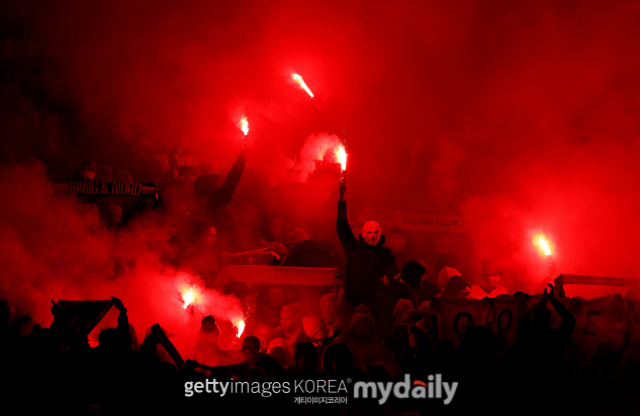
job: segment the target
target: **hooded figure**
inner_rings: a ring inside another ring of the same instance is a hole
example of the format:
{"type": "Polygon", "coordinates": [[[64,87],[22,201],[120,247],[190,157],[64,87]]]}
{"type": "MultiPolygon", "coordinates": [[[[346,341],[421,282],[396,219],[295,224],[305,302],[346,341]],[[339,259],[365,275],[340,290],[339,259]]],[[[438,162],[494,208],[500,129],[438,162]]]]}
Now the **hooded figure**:
{"type": "Polygon", "coordinates": [[[389,248],[384,247],[385,239],[379,224],[373,221],[365,222],[361,236],[356,240],[347,218],[347,206],[344,197],[345,188],[343,179],[340,188],[341,195],[338,204],[336,227],[339,239],[347,257],[346,264],[346,275],[344,285],[344,298],[351,308],[361,304],[370,305],[376,295],[381,289],[383,284],[381,279],[385,276],[390,280],[399,273],[395,257],[389,248]]]}

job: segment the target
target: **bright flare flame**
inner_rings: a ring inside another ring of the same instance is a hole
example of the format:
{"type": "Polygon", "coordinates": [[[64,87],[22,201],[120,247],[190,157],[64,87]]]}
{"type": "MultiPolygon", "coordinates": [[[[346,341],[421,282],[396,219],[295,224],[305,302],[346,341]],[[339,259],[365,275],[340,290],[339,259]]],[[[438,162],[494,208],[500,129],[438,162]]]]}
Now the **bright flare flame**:
{"type": "Polygon", "coordinates": [[[297,74],[293,74],[292,76],[294,80],[294,81],[298,82],[303,89],[313,98],[314,96],[310,89],[308,88],[306,84],[303,80],[301,76],[297,74]]]}
{"type": "Polygon", "coordinates": [[[189,288],[189,290],[185,293],[183,293],[183,298],[184,304],[183,308],[186,309],[188,305],[192,303],[194,299],[194,297],[193,288],[189,288]]]}
{"type": "Polygon", "coordinates": [[[245,116],[240,121],[241,126],[241,130],[242,130],[245,136],[247,135],[249,130],[248,126],[248,122],[245,116]]]}
{"type": "Polygon", "coordinates": [[[237,327],[238,331],[237,337],[240,338],[245,328],[245,324],[244,320],[240,319],[235,325],[237,327]]]}
{"type": "Polygon", "coordinates": [[[546,255],[549,256],[551,255],[551,251],[548,244],[545,239],[541,236],[539,236],[538,239],[539,244],[543,249],[546,255]]]}
{"type": "Polygon", "coordinates": [[[340,146],[336,154],[338,160],[341,165],[341,170],[344,171],[346,170],[346,166],[347,156],[345,150],[343,146],[340,146]]]}

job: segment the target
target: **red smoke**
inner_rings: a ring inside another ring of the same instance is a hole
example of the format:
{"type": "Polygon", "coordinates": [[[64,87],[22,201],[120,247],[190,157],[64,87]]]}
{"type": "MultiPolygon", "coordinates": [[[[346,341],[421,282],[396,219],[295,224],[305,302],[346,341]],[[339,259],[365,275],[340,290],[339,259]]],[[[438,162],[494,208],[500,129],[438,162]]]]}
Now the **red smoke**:
{"type": "MultiPolygon", "coordinates": [[[[36,133],[28,129],[30,113],[15,105],[2,122],[2,153],[8,161],[37,155],[49,168],[49,175],[56,180],[70,174],[70,167],[94,157],[109,166],[124,162],[124,150],[134,146],[143,162],[187,142],[184,151],[232,163],[241,142],[233,117],[241,104],[251,122],[251,152],[245,173],[231,206],[246,241],[251,241],[262,210],[285,211],[292,226],[305,226],[312,239],[334,239],[336,177],[320,174],[315,161],[331,134],[349,142],[349,216],[361,222],[370,218],[383,224],[389,209],[466,217],[477,226],[470,235],[431,234],[406,231],[407,245],[398,260],[421,259],[433,270],[438,252],[457,253],[462,273],[473,282],[482,259],[495,258],[505,263],[504,285],[511,290],[532,288],[546,272],[547,264],[530,242],[541,231],[553,242],[558,272],[627,277],[636,273],[640,200],[635,190],[639,175],[640,138],[639,28],[635,3],[525,1],[521,2],[367,2],[365,14],[361,4],[276,2],[72,2],[44,4],[29,1],[2,8],[10,20],[29,29],[27,42],[7,42],[2,52],[48,59],[48,86],[54,99],[72,105],[87,124],[82,136],[62,123],[64,114],[41,119],[36,133]],[[287,85],[294,71],[313,81],[314,99],[287,85]],[[50,134],[57,116],[61,126],[50,134]]],[[[2,259],[10,278],[3,278],[2,292],[15,294],[17,308],[45,319],[49,299],[93,294],[90,285],[109,276],[111,246],[129,247],[126,239],[98,231],[88,236],[83,230],[91,215],[72,200],[49,200],[53,213],[32,198],[31,169],[17,166],[5,169],[21,189],[9,192],[17,208],[6,208],[2,246],[12,257],[2,259]]],[[[141,255],[142,271],[157,270],[153,252],[141,255]]],[[[3,106],[19,87],[3,84],[3,106]]],[[[42,171],[34,178],[44,190],[45,175],[42,171]]]]}
{"type": "MultiPolygon", "coordinates": [[[[176,336],[172,340],[184,357],[192,358],[201,319],[209,314],[220,320],[236,321],[244,316],[240,302],[236,297],[205,289],[197,285],[194,289],[196,295],[192,306],[185,309],[181,291],[198,281],[194,276],[168,268],[159,262],[158,253],[149,250],[138,234],[123,230],[117,234],[98,227],[98,213],[73,196],[60,197],[50,196],[50,187],[42,164],[32,160],[26,163],[2,167],[0,189],[8,198],[3,198],[0,222],[0,247],[4,255],[0,257],[0,267],[4,272],[0,285],[0,296],[15,306],[15,316],[31,315],[35,322],[48,327],[53,319],[50,300],[104,300],[114,296],[120,298],[128,310],[129,321],[136,329],[139,342],[144,339],[145,331],[156,322],[176,336]],[[116,264],[125,264],[124,269],[115,277],[116,264]]],[[[117,314],[111,312],[97,329],[116,325],[117,314]]]]}

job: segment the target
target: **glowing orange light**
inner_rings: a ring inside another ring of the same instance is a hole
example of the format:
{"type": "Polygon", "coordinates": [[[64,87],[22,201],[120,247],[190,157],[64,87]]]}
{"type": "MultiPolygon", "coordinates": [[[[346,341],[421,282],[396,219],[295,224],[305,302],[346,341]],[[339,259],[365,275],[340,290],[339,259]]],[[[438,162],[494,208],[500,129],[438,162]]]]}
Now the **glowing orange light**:
{"type": "Polygon", "coordinates": [[[292,76],[294,80],[294,81],[298,82],[303,89],[313,98],[314,96],[310,89],[308,88],[306,84],[303,80],[301,76],[297,74],[293,74],[292,76]]]}
{"type": "Polygon", "coordinates": [[[544,250],[546,255],[551,255],[551,251],[550,250],[547,242],[541,237],[539,237],[539,242],[541,246],[542,246],[544,250]]]}
{"type": "Polygon", "coordinates": [[[547,242],[544,236],[538,236],[537,244],[541,247],[546,255],[549,256],[551,255],[551,251],[547,242]]]}
{"type": "Polygon", "coordinates": [[[241,319],[237,321],[235,325],[237,327],[238,331],[237,337],[240,338],[245,328],[245,324],[244,320],[241,319]]]}
{"type": "Polygon", "coordinates": [[[248,122],[246,117],[243,117],[240,121],[241,126],[241,130],[242,130],[245,136],[247,135],[249,130],[248,126],[248,122]]]}
{"type": "Polygon", "coordinates": [[[184,304],[183,308],[186,309],[188,305],[192,303],[194,301],[194,297],[193,288],[191,288],[185,293],[183,293],[183,298],[184,304]]]}
{"type": "Polygon", "coordinates": [[[347,156],[345,150],[343,146],[340,146],[336,153],[337,158],[338,160],[341,165],[341,170],[344,171],[346,170],[346,166],[347,156]]]}

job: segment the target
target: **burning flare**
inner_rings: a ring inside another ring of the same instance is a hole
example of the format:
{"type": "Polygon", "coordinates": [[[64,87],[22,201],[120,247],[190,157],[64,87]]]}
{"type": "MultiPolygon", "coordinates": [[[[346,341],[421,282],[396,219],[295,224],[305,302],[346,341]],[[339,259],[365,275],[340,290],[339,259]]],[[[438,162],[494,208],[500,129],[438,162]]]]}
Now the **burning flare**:
{"type": "Polygon", "coordinates": [[[240,338],[245,328],[245,324],[244,320],[241,319],[237,321],[235,325],[237,327],[238,331],[237,337],[240,338]]]}
{"type": "Polygon", "coordinates": [[[336,153],[336,156],[338,160],[341,165],[341,171],[345,171],[346,170],[346,166],[347,156],[345,150],[343,146],[340,146],[336,153]]]}
{"type": "Polygon", "coordinates": [[[183,308],[186,309],[188,305],[192,303],[194,300],[193,286],[189,290],[184,293],[183,294],[183,298],[184,304],[183,308]]]}
{"type": "Polygon", "coordinates": [[[551,255],[551,251],[548,244],[543,236],[539,236],[538,239],[538,243],[540,246],[544,251],[547,256],[549,256],[551,255]]]}
{"type": "Polygon", "coordinates": [[[240,121],[241,127],[240,127],[243,132],[245,136],[247,135],[249,130],[248,126],[248,122],[246,117],[243,117],[240,121]]]}
{"type": "Polygon", "coordinates": [[[301,76],[297,74],[293,74],[292,77],[294,81],[298,82],[303,89],[313,98],[314,96],[310,89],[308,88],[306,84],[303,80],[301,76]]]}

